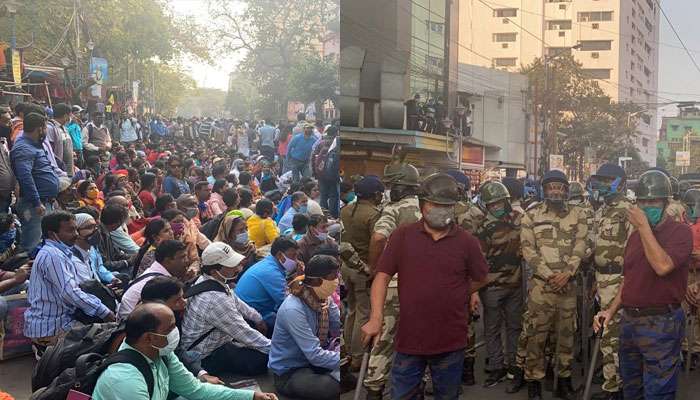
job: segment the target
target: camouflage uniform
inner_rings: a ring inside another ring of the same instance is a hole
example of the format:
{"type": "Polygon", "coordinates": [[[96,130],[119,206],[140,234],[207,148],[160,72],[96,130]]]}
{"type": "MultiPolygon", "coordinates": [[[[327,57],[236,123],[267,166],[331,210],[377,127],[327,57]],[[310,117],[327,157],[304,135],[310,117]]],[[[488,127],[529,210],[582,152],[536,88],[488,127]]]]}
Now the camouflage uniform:
{"type": "MultiPolygon", "coordinates": [[[[387,295],[384,308],[382,331],[378,342],[372,349],[364,385],[369,390],[382,391],[389,377],[394,350],[393,341],[397,328],[399,312],[398,280],[395,275],[390,282],[387,289],[387,295]]],[[[387,204],[382,211],[380,216],[374,226],[374,232],[389,238],[392,232],[400,226],[416,222],[421,218],[421,214],[417,197],[410,196],[398,201],[387,204]]]]}
{"type": "Polygon", "coordinates": [[[505,221],[488,214],[476,233],[490,268],[488,279],[491,283],[480,291],[481,300],[484,308],[484,335],[487,341],[487,353],[489,357],[489,371],[501,370],[504,366],[504,355],[501,336],[501,329],[504,323],[506,327],[505,363],[513,366],[518,341],[522,328],[523,301],[522,284],[522,255],[520,243],[520,226],[522,214],[512,211],[510,220],[505,221]]]}
{"type": "Polygon", "coordinates": [[[342,248],[341,255],[342,265],[341,272],[347,291],[347,312],[344,327],[344,339],[355,367],[359,366],[364,351],[361,341],[360,329],[369,319],[370,302],[369,293],[369,275],[366,271],[367,258],[369,251],[369,243],[374,224],[379,216],[380,210],[371,202],[364,200],[359,200],[358,202],[348,205],[341,210],[340,218],[344,227],[343,240],[347,245],[342,248]]]}
{"type": "MultiPolygon", "coordinates": [[[[596,232],[594,252],[595,272],[596,285],[601,307],[604,311],[609,308],[617,294],[623,280],[622,271],[624,253],[627,241],[633,230],[632,226],[627,219],[627,210],[633,205],[620,194],[615,199],[601,206],[596,213],[596,232]]],[[[621,311],[619,311],[608,324],[601,342],[603,373],[605,380],[602,389],[607,392],[617,392],[621,390],[621,382],[619,374],[619,342],[621,311]]]]}
{"type": "Polygon", "coordinates": [[[581,207],[565,207],[559,214],[550,209],[546,201],[526,212],[522,220],[521,242],[523,255],[533,270],[533,279],[527,306],[529,319],[526,321],[529,337],[527,345],[527,356],[525,368],[525,379],[529,381],[540,381],[545,375],[544,346],[553,323],[557,323],[555,330],[557,336],[559,353],[554,356],[558,359],[558,377],[563,378],[571,378],[575,325],[576,301],[573,278],[559,293],[553,291],[547,280],[555,273],[568,272],[573,276],[576,272],[586,251],[588,230],[587,215],[581,207]]]}

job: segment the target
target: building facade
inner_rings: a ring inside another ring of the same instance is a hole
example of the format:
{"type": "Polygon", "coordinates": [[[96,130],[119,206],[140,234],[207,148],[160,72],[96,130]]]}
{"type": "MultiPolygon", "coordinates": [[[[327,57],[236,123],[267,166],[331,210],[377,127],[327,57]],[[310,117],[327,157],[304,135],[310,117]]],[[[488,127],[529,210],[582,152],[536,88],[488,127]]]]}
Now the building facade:
{"type": "MultiPolygon", "coordinates": [[[[660,13],[653,0],[459,0],[459,62],[517,72],[537,58],[570,52],[581,64],[590,77],[596,79],[600,86],[613,101],[643,104],[655,104],[658,85],[658,49],[660,13]]],[[[640,118],[636,146],[643,160],[653,166],[656,162],[656,110],[650,107],[640,118]]]]}
{"type": "Polygon", "coordinates": [[[699,172],[696,167],[700,158],[700,108],[695,104],[679,105],[677,116],[663,117],[659,134],[659,139],[657,144],[658,158],[658,165],[663,167],[676,176],[686,173],[694,173],[699,172]],[[688,152],[690,166],[677,165],[683,163],[677,163],[677,152],[688,152]]]}

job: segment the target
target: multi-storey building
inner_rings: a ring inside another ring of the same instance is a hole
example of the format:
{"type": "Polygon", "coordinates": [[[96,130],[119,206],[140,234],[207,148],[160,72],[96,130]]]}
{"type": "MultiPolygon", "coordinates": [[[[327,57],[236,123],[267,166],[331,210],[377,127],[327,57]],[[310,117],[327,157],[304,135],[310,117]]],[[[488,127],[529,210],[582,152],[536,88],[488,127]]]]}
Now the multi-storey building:
{"type": "Polygon", "coordinates": [[[696,103],[690,103],[686,104],[679,104],[676,116],[663,116],[657,146],[659,165],[664,167],[675,176],[690,172],[694,173],[699,172],[696,167],[700,158],[700,109],[696,103]],[[677,152],[686,152],[689,157],[690,166],[678,165],[683,163],[677,161],[677,152]]]}
{"type": "Polygon", "coordinates": [[[653,166],[656,161],[656,110],[650,105],[655,103],[658,84],[658,52],[660,12],[654,0],[459,0],[459,62],[496,68],[517,71],[539,57],[570,53],[580,62],[589,76],[597,80],[601,87],[613,101],[638,103],[649,109],[641,115],[637,128],[638,134],[636,146],[643,160],[653,166]]]}

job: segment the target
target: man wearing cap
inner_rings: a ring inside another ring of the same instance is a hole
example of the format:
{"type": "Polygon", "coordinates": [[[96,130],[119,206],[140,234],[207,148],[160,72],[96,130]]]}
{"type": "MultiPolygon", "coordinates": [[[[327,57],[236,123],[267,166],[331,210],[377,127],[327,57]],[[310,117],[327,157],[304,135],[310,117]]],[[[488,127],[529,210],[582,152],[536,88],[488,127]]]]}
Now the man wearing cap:
{"type": "Polygon", "coordinates": [[[546,172],[542,182],[544,201],[530,208],[522,218],[521,241],[523,256],[533,270],[533,278],[527,304],[528,316],[523,330],[531,334],[526,346],[527,350],[524,375],[528,385],[528,400],[541,399],[541,381],[545,376],[545,345],[550,332],[555,325],[553,339],[557,353],[553,357],[557,357],[555,374],[559,380],[556,396],[566,399],[575,399],[575,394],[571,381],[571,365],[573,360],[576,305],[576,292],[573,278],[586,254],[588,229],[586,214],[582,207],[572,207],[567,204],[569,183],[565,174],[557,169],[546,172]]]}
{"type": "Polygon", "coordinates": [[[461,387],[464,353],[467,344],[470,296],[472,292],[485,284],[488,268],[477,239],[456,224],[454,208],[459,196],[457,182],[448,174],[432,174],[421,185],[420,210],[424,217],[417,222],[399,227],[392,235],[379,261],[371,292],[371,312],[369,321],[362,329],[364,342],[368,343],[380,334],[387,287],[393,276],[398,275],[401,312],[394,342],[395,352],[391,374],[392,399],[417,398],[421,393],[421,383],[426,367],[430,368],[436,399],[457,399],[461,387]]]}
{"type": "MultiPolygon", "coordinates": [[[[596,211],[594,228],[595,233],[593,250],[596,288],[602,310],[608,309],[617,295],[623,280],[622,269],[624,262],[624,254],[628,239],[634,230],[627,217],[628,211],[633,205],[625,198],[626,186],[626,173],[618,164],[607,163],[600,166],[595,175],[591,177],[591,185],[595,199],[602,204],[596,211]]],[[[622,399],[621,382],[618,370],[619,364],[619,342],[621,313],[617,312],[612,318],[603,334],[601,345],[603,365],[603,373],[605,381],[602,387],[603,391],[597,398],[602,399],[622,399]]]]}
{"type": "Polygon", "coordinates": [[[265,374],[267,367],[270,340],[265,337],[266,325],[261,316],[257,311],[239,299],[229,286],[240,272],[244,256],[236,252],[227,244],[220,242],[214,242],[206,248],[202,254],[202,274],[184,296],[189,298],[182,326],[182,347],[189,356],[202,359],[202,368],[216,375],[228,373],[250,376],[265,374]],[[194,288],[209,289],[195,295],[194,288]],[[255,325],[255,329],[250,326],[246,320],[250,321],[255,325]]]}
{"type": "MultiPolygon", "coordinates": [[[[402,163],[394,163],[386,166],[384,170],[384,182],[388,184],[390,192],[390,201],[383,209],[374,227],[370,241],[368,257],[369,268],[372,275],[389,238],[398,227],[416,222],[421,218],[421,214],[417,194],[418,190],[419,172],[413,165],[402,163]]],[[[383,313],[383,322],[381,336],[372,348],[366,377],[364,383],[368,393],[367,399],[381,399],[384,388],[389,378],[394,350],[393,344],[399,312],[398,280],[396,276],[389,282],[383,313]]]]}
{"type": "Polygon", "coordinates": [[[279,393],[292,398],[315,400],[336,400],[340,398],[340,364],[339,337],[341,326],[339,309],[330,297],[336,292],[339,282],[339,263],[335,257],[327,255],[315,255],[307,264],[303,275],[296,278],[289,284],[289,294],[279,308],[271,345],[269,360],[269,368],[273,372],[275,387],[279,393]]]}
{"type": "Polygon", "coordinates": [[[303,133],[295,135],[289,142],[287,154],[287,160],[289,168],[292,172],[293,182],[299,182],[302,177],[306,178],[311,176],[310,163],[310,159],[313,147],[317,140],[313,133],[315,128],[313,124],[307,123],[304,127],[303,133]]]}
{"type": "Polygon", "coordinates": [[[650,170],[640,176],[636,190],[637,206],[631,206],[627,212],[628,221],[634,228],[625,248],[623,270],[624,279],[612,304],[594,317],[594,330],[599,331],[601,324],[607,327],[621,307],[619,367],[624,399],[672,399],[676,397],[678,378],[681,367],[681,344],[684,333],[685,313],[681,305],[685,298],[687,288],[689,263],[693,244],[691,227],[678,222],[664,212],[672,195],[669,178],[660,171],[650,170]]]}
{"type": "Polygon", "coordinates": [[[348,304],[345,322],[344,338],[351,357],[351,369],[359,369],[364,350],[361,342],[360,329],[367,321],[369,317],[369,278],[365,267],[368,261],[370,238],[377,220],[380,214],[379,206],[383,200],[384,186],[377,176],[367,176],[355,183],[354,190],[358,200],[341,209],[340,217],[344,230],[340,246],[342,265],[341,271],[347,292],[346,300],[348,304]]]}

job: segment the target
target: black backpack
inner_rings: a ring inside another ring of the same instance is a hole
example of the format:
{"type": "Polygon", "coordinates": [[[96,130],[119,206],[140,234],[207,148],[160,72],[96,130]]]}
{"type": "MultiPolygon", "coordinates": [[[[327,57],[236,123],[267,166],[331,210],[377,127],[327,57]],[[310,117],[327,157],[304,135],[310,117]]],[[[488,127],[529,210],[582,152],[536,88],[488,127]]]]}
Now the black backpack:
{"type": "Polygon", "coordinates": [[[217,234],[219,228],[225,217],[226,212],[223,212],[205,223],[199,228],[200,232],[206,236],[209,240],[213,241],[217,234]]]}
{"type": "Polygon", "coordinates": [[[75,367],[77,359],[82,355],[91,353],[106,354],[115,339],[125,332],[125,327],[123,323],[109,322],[111,323],[98,323],[76,327],[68,331],[55,345],[48,347],[34,368],[32,376],[32,390],[34,391],[47,386],[66,369],[75,367]]]}
{"type": "MultiPolygon", "coordinates": [[[[149,393],[149,398],[153,397],[154,383],[154,377],[147,360],[137,351],[129,349],[124,349],[114,354],[106,356],[94,353],[84,354],[77,358],[75,367],[66,369],[47,386],[40,389],[32,394],[29,400],[65,400],[71,389],[84,394],[91,395],[101,374],[112,364],[123,363],[131,364],[138,369],[145,379],[149,393]]],[[[166,358],[161,358],[166,362],[166,358]]]]}

